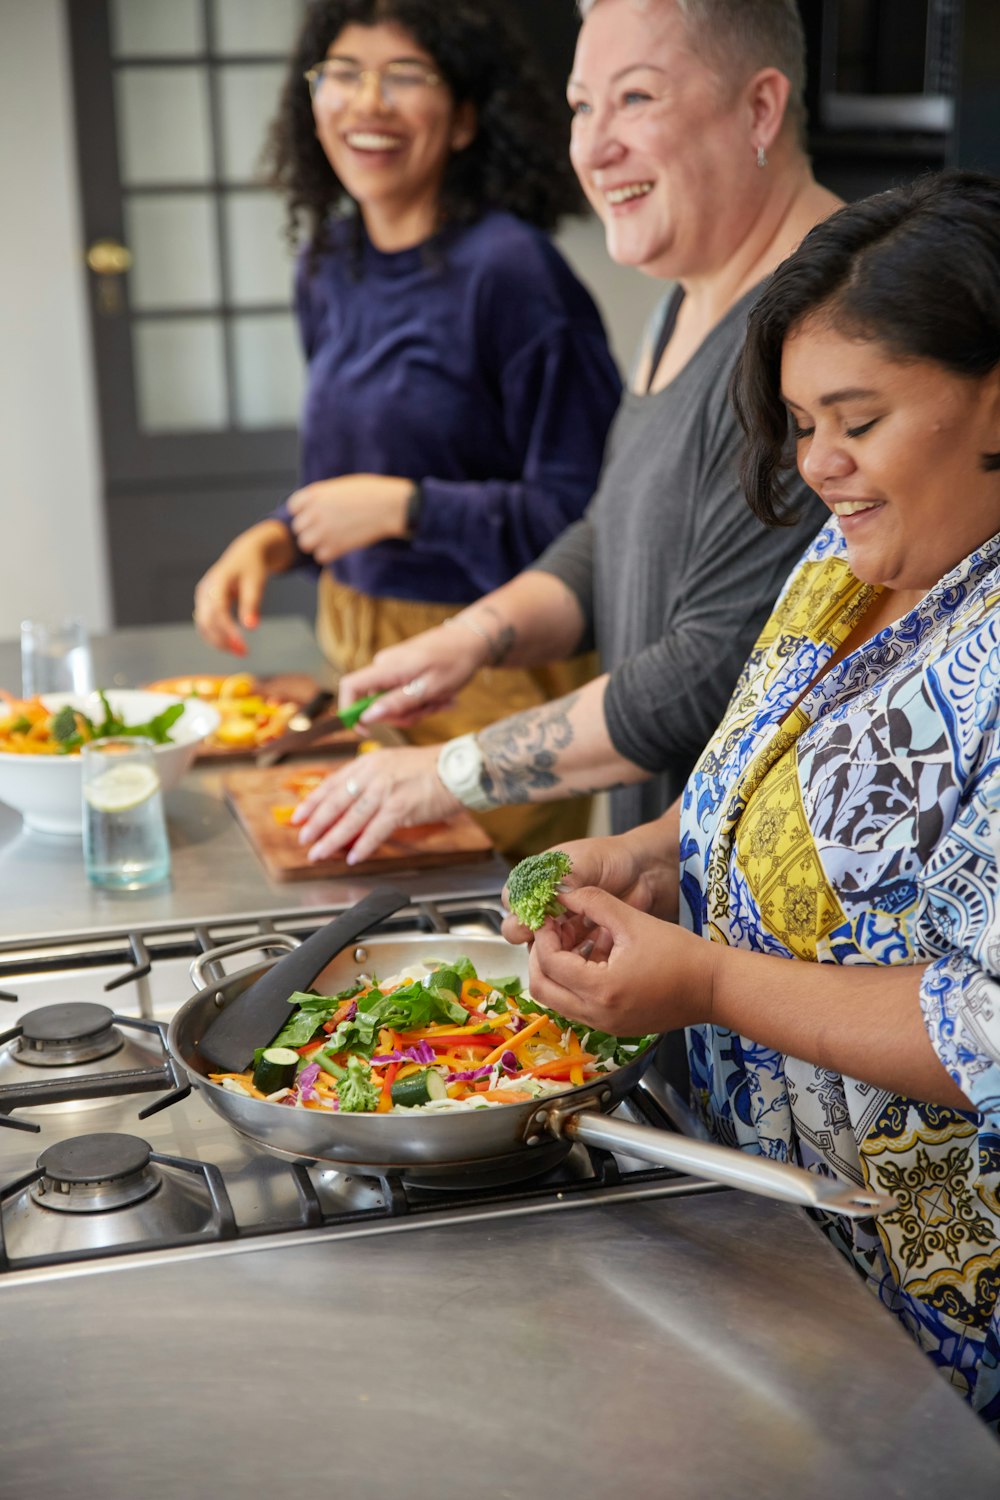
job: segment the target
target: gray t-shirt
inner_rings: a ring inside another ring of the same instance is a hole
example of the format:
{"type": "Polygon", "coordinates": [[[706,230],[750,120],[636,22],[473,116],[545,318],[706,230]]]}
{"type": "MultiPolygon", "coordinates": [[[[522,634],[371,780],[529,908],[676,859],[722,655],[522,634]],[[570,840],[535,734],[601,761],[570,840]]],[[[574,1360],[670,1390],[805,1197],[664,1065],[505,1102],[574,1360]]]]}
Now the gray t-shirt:
{"type": "Polygon", "coordinates": [[[737,471],[744,438],[726,395],[756,289],[735,304],[666,389],[643,397],[626,391],[610,433],[600,483],[586,514],[549,547],[534,566],[560,578],[576,594],[588,622],[586,646],[596,646],[610,679],[605,701],[607,729],[617,752],[654,775],[651,781],[610,793],[611,826],[617,833],[658,816],[677,798],[701,750],[722,717],[740,671],[786,577],[828,513],[797,475],[788,490],[802,517],[795,526],[767,529],[750,513],[739,484],[737,471]]]}

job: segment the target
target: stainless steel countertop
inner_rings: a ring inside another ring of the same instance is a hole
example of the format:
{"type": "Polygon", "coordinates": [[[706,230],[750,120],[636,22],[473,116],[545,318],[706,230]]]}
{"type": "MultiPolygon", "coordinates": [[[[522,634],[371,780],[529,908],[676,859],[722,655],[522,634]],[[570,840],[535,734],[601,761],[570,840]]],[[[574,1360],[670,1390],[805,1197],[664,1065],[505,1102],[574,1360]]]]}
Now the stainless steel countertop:
{"type": "Polygon", "coordinates": [[[738,1496],[742,1500],[940,1499],[945,1493],[980,1500],[997,1495],[1000,1448],[809,1221],[797,1210],[732,1191],[380,1234],[78,1275],[17,1287],[0,1283],[0,1322],[9,1356],[0,1367],[0,1497],[4,1500],[148,1500],[323,1492],[366,1500],[538,1500],[738,1496]]]}
{"type": "MultiPolygon", "coordinates": [[[[24,831],[20,815],[0,802],[0,946],[57,933],[67,935],[144,924],[180,925],[235,915],[281,914],[354,903],[378,882],[369,877],[273,882],[221,797],[222,771],[237,762],[213,762],[194,767],[165,799],[172,854],[171,886],[146,892],[105,892],[90,887],[85,879],[80,841],[24,831]]],[[[180,672],[248,670],[263,674],[285,671],[306,671],[328,686],[331,674],[304,619],[266,619],[253,634],[251,651],[244,663],[208,648],[190,624],[137,627],[92,640],[96,681],[99,685],[131,686],[180,672]]],[[[503,883],[508,866],[499,857],[459,867],[401,873],[398,881],[415,900],[456,895],[496,895],[503,883]]],[[[0,643],[0,682],[16,689],[21,676],[17,643],[0,643]]]]}

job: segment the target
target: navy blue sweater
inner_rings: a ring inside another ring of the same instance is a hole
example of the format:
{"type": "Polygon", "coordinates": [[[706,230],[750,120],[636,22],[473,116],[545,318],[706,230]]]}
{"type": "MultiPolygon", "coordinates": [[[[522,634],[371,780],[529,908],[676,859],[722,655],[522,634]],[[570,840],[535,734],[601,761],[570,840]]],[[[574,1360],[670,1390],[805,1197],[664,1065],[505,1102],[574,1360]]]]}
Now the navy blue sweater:
{"type": "Polygon", "coordinates": [[[469,602],[518,573],[582,513],[596,486],[606,433],[620,397],[620,382],[596,307],[546,235],[507,213],[492,212],[468,227],[443,232],[423,247],[383,254],[366,241],[359,268],[346,244],[349,225],[336,227],[345,249],[323,257],[313,275],[300,259],[295,297],[309,372],[302,420],[301,483],[363,471],[419,480],[424,500],[415,536],[407,541],[393,539],[347,554],[331,567],[337,579],[371,595],[450,603],[469,602]]]}

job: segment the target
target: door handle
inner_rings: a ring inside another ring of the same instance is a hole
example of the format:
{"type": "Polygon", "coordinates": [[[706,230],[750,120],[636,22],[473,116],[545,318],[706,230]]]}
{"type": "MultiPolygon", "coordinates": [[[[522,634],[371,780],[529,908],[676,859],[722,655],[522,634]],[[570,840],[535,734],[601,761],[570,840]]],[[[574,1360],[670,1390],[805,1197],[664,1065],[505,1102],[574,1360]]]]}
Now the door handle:
{"type": "Polygon", "coordinates": [[[132,254],[126,246],[114,240],[108,239],[101,239],[92,243],[86,252],[86,263],[91,270],[101,276],[113,276],[122,275],[130,269],[132,264],[132,254]]]}
{"type": "Polygon", "coordinates": [[[96,274],[97,310],[103,316],[116,316],[123,311],[123,296],[119,278],[130,270],[132,263],[132,254],[126,245],[111,239],[99,239],[90,245],[85,256],[87,267],[96,274]]]}

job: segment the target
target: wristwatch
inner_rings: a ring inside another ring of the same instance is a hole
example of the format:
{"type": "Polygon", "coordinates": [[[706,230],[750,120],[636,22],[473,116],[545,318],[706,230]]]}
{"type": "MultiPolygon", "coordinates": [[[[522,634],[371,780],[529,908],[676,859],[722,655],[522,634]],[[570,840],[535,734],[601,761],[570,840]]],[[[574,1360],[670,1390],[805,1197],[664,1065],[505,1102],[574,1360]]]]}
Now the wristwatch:
{"type": "Polygon", "coordinates": [[[441,747],[437,763],[437,773],[444,786],[466,807],[475,811],[489,810],[495,805],[491,799],[485,795],[483,784],[485,766],[483,756],[474,733],[469,733],[448,741],[441,747]]]}

